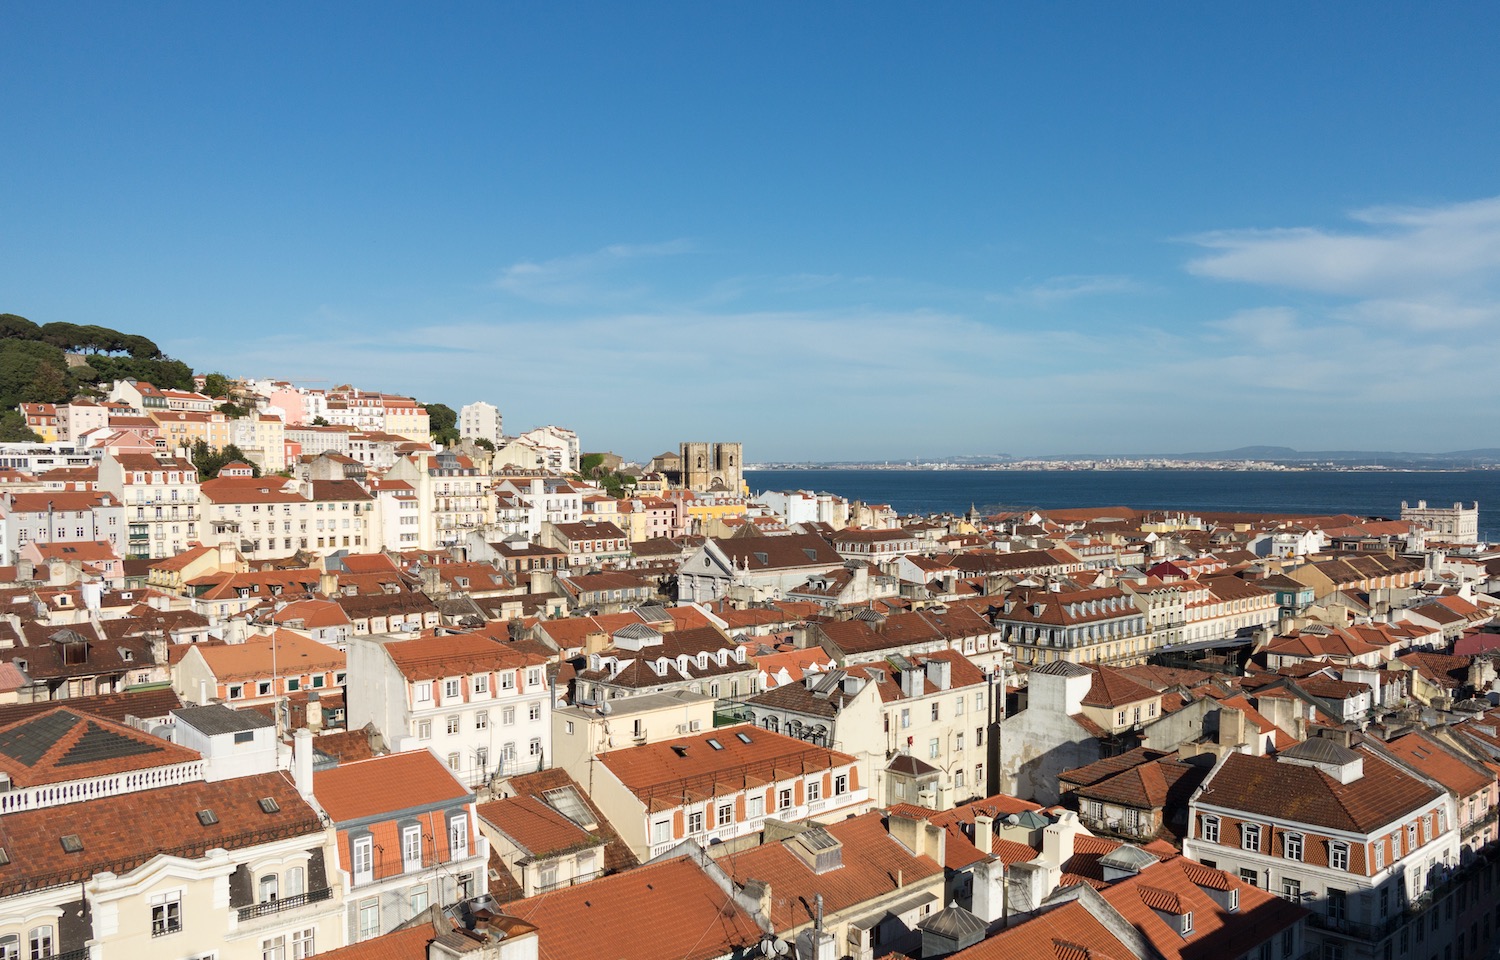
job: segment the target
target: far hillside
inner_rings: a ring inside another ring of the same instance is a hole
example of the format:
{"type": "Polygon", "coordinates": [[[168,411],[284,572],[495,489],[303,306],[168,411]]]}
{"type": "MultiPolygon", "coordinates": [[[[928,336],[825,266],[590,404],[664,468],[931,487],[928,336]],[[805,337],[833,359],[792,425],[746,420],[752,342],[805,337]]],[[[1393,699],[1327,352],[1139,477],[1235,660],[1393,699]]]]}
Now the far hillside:
{"type": "Polygon", "coordinates": [[[193,390],[193,370],[183,362],[167,357],[151,339],[101,326],[56,322],[39,325],[22,316],[0,313],[0,418],[0,440],[34,439],[15,408],[25,402],[65,403],[79,393],[90,393],[98,383],[130,378],[147,381],[163,388],[193,390]]]}

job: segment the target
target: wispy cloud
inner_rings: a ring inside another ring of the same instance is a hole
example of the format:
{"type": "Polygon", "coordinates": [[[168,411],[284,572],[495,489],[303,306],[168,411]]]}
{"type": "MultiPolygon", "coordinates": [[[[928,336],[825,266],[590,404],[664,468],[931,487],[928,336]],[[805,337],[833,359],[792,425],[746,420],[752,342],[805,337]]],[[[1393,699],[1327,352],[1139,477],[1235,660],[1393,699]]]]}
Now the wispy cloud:
{"type": "Polygon", "coordinates": [[[1228,230],[1205,233],[1188,239],[1213,253],[1190,261],[1187,270],[1200,276],[1362,298],[1397,296],[1443,288],[1492,286],[1500,269],[1500,197],[1432,207],[1376,207],[1354,212],[1350,217],[1361,228],[1341,231],[1310,227],[1263,230],[1228,230]]]}
{"type": "Polygon", "coordinates": [[[987,299],[998,303],[1024,303],[1042,307],[1086,297],[1140,293],[1146,289],[1145,285],[1130,277],[1119,275],[1066,275],[1050,278],[1038,284],[1018,287],[1008,292],[990,295],[987,299]]]}
{"type": "Polygon", "coordinates": [[[639,278],[619,276],[625,266],[638,261],[665,258],[693,252],[694,244],[685,238],[667,242],[650,244],[615,244],[588,253],[569,255],[541,261],[521,261],[504,268],[494,282],[494,288],[525,300],[553,305],[618,304],[637,299],[650,291],[650,286],[639,278]]]}

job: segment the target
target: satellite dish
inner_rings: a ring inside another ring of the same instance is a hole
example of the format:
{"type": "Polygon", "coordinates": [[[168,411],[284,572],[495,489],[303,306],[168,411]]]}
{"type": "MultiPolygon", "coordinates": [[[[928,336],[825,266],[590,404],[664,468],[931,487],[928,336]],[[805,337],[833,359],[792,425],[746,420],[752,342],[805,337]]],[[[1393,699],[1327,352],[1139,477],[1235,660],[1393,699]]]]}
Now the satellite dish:
{"type": "Polygon", "coordinates": [[[774,941],[770,939],[761,940],[760,948],[762,955],[768,958],[773,957],[775,953],[774,941]]]}
{"type": "Polygon", "coordinates": [[[790,952],[790,945],[784,940],[776,937],[773,941],[775,951],[777,955],[784,956],[790,952]]]}
{"type": "Polygon", "coordinates": [[[603,701],[598,708],[599,713],[606,716],[612,713],[612,708],[608,701],[603,701]]]}

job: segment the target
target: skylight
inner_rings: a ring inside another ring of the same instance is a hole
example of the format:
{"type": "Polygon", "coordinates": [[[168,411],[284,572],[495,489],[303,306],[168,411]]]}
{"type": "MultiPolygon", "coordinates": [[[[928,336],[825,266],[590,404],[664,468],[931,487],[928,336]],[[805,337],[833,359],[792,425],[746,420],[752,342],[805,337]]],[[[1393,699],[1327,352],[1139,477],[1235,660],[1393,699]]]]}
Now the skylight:
{"type": "Polygon", "coordinates": [[[218,820],[217,816],[213,810],[209,809],[202,809],[197,812],[197,817],[201,825],[206,826],[217,824],[218,820]]]}
{"type": "Polygon", "coordinates": [[[77,853],[83,851],[83,844],[79,835],[75,834],[66,835],[61,838],[61,845],[66,853],[77,853]]]}
{"type": "Polygon", "coordinates": [[[275,798],[271,797],[264,797],[259,800],[258,803],[263,812],[269,814],[279,812],[281,808],[275,798]]]}
{"type": "Polygon", "coordinates": [[[736,737],[742,742],[748,744],[752,742],[750,737],[745,732],[737,732],[736,737]]]}
{"type": "Polygon", "coordinates": [[[715,750],[723,750],[723,745],[716,738],[709,738],[706,743],[715,750]]]}

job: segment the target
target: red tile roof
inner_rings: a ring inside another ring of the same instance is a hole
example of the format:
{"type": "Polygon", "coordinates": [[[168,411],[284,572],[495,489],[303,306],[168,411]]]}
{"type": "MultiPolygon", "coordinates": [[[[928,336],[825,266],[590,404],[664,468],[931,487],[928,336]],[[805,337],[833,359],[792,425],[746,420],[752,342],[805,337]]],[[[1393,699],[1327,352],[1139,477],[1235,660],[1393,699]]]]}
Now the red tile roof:
{"type": "Polygon", "coordinates": [[[760,784],[789,777],[795,772],[810,772],[855,763],[851,756],[747,724],[717,729],[711,732],[662,742],[610,751],[601,755],[599,761],[639,798],[675,798],[677,803],[685,793],[714,795],[716,790],[742,789],[746,784],[760,784]],[[715,749],[710,740],[717,742],[723,749],[715,749]]]}
{"type": "Polygon", "coordinates": [[[814,895],[823,894],[825,911],[832,914],[882,896],[898,888],[894,878],[900,875],[906,885],[943,874],[943,866],[927,855],[916,856],[888,833],[878,810],[829,824],[825,830],[842,844],[842,866],[817,874],[789,846],[796,839],[759,846],[720,861],[740,885],[751,879],[769,883],[772,891],[771,922],[775,930],[786,930],[813,920],[814,895]]]}
{"type": "Polygon", "coordinates": [[[0,897],[26,890],[79,882],[105,870],[124,873],[161,854],[197,859],[213,848],[240,849],[287,837],[307,837],[310,845],[320,844],[324,829],[320,818],[279,771],[214,782],[197,782],[30,811],[11,812],[0,818],[0,844],[9,858],[0,868],[0,897]],[[66,853],[60,838],[74,834],[82,840],[82,851],[66,853]],[[258,802],[267,796],[275,801],[276,812],[267,813],[258,802]],[[212,811],[213,819],[205,824],[198,812],[212,811]]]}
{"type": "Polygon", "coordinates": [[[0,727],[0,772],[6,773],[18,788],[64,782],[201,760],[198,752],[104,718],[85,714],[69,707],[60,706],[46,712],[0,727]]]}
{"type": "Polygon", "coordinates": [[[542,960],[598,960],[606,943],[609,960],[701,960],[739,953],[760,941],[760,931],[751,917],[728,896],[689,858],[681,857],[507,904],[503,912],[538,927],[542,960]]]}
{"type": "Polygon", "coordinates": [[[457,781],[447,767],[427,750],[394,754],[343,765],[314,774],[314,797],[336,823],[396,812],[418,806],[462,801],[471,796],[469,790],[457,781]]]}

